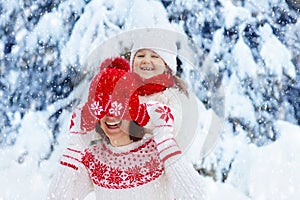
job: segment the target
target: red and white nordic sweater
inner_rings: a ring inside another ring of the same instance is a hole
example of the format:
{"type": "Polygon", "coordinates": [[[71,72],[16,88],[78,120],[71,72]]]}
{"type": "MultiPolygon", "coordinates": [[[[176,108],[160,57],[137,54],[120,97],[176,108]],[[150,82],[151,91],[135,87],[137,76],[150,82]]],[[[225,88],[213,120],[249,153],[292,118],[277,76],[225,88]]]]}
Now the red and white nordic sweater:
{"type": "MultiPolygon", "coordinates": [[[[191,164],[185,160],[174,138],[167,138],[160,141],[156,140],[152,135],[146,134],[142,140],[125,146],[115,147],[101,140],[96,140],[95,144],[90,143],[98,137],[93,133],[82,134],[77,125],[80,121],[80,107],[74,113],[71,122],[71,138],[69,146],[66,149],[60,162],[61,168],[54,178],[50,187],[47,199],[84,199],[90,192],[94,191],[97,199],[128,199],[132,200],[137,199],[153,200],[154,199],[195,199],[199,200],[206,199],[205,187],[201,176],[195,170],[191,164]]],[[[158,128],[159,131],[163,130],[158,128]]]]}

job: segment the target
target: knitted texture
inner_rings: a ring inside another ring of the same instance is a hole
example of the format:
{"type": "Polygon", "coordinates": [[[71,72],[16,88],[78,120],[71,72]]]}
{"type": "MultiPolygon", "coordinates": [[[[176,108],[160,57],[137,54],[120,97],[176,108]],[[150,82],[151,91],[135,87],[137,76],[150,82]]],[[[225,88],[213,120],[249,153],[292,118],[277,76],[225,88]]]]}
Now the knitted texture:
{"type": "Polygon", "coordinates": [[[157,150],[158,148],[159,155],[165,166],[170,165],[174,159],[178,158],[182,153],[174,137],[173,132],[174,130],[173,126],[174,122],[174,117],[172,113],[171,108],[159,102],[152,101],[147,103],[147,110],[150,116],[150,120],[146,127],[153,130],[153,138],[157,145],[157,150]]]}
{"type": "Polygon", "coordinates": [[[134,75],[132,73],[125,71],[129,69],[129,65],[127,61],[121,58],[115,58],[112,62],[101,64],[105,67],[102,66],[103,70],[98,74],[94,78],[90,86],[88,100],[82,109],[81,129],[85,131],[89,131],[94,129],[97,122],[105,115],[112,116],[119,119],[136,121],[140,126],[146,125],[149,119],[145,106],[141,106],[139,102],[137,87],[134,75]]]}

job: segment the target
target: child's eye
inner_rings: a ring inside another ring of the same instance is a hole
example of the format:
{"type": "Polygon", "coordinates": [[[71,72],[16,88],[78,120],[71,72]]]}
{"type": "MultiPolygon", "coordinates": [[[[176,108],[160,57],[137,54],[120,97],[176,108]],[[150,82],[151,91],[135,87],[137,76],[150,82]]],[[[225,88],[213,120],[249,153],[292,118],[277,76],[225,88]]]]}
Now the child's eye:
{"type": "Polygon", "coordinates": [[[144,57],[144,54],[137,54],[137,56],[135,57],[142,58],[144,57]]]}
{"type": "Polygon", "coordinates": [[[152,58],[159,58],[159,56],[157,55],[151,55],[152,58]]]}

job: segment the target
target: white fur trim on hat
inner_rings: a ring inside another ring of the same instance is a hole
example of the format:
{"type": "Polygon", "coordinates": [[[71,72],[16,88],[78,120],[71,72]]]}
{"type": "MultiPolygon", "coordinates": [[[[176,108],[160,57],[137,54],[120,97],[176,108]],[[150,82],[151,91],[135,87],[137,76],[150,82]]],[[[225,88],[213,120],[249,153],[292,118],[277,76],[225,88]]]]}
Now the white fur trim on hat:
{"type": "Polygon", "coordinates": [[[138,38],[134,41],[133,46],[131,50],[130,64],[133,65],[133,61],[134,57],[137,52],[138,51],[142,49],[149,49],[157,53],[165,62],[170,68],[172,70],[172,74],[176,74],[177,70],[177,63],[176,59],[177,55],[177,51],[176,40],[170,38],[169,39],[167,35],[158,35],[151,33],[147,34],[149,35],[146,34],[138,38]]]}

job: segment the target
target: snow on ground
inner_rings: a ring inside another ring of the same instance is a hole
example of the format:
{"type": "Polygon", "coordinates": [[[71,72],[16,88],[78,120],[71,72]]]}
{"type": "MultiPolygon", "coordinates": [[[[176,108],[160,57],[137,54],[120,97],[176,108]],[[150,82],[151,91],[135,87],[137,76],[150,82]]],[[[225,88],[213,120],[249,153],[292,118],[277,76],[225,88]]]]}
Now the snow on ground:
{"type": "MultiPolygon", "coordinates": [[[[281,200],[295,200],[299,198],[300,194],[300,159],[299,155],[300,149],[299,143],[300,139],[300,127],[283,121],[278,121],[277,124],[280,134],[280,138],[273,143],[262,147],[257,147],[253,145],[249,145],[240,150],[239,154],[232,166],[232,170],[226,183],[215,182],[209,177],[204,177],[209,193],[209,199],[213,200],[226,199],[247,199],[260,200],[264,199],[281,200]]],[[[29,127],[28,124],[35,124],[34,121],[38,119],[42,121],[48,113],[29,113],[31,120],[22,122],[22,140],[28,142],[19,142],[14,146],[1,150],[0,163],[0,199],[29,199],[44,199],[52,176],[58,165],[59,155],[65,142],[67,141],[65,135],[59,138],[60,145],[49,160],[38,163],[37,156],[41,156],[40,152],[48,148],[43,145],[48,139],[47,134],[40,136],[33,134],[42,131],[48,133],[42,123],[38,123],[34,126],[29,127]]],[[[65,120],[66,123],[69,118],[69,113],[65,113],[65,120]]],[[[87,199],[94,199],[92,193],[87,199]]]]}

